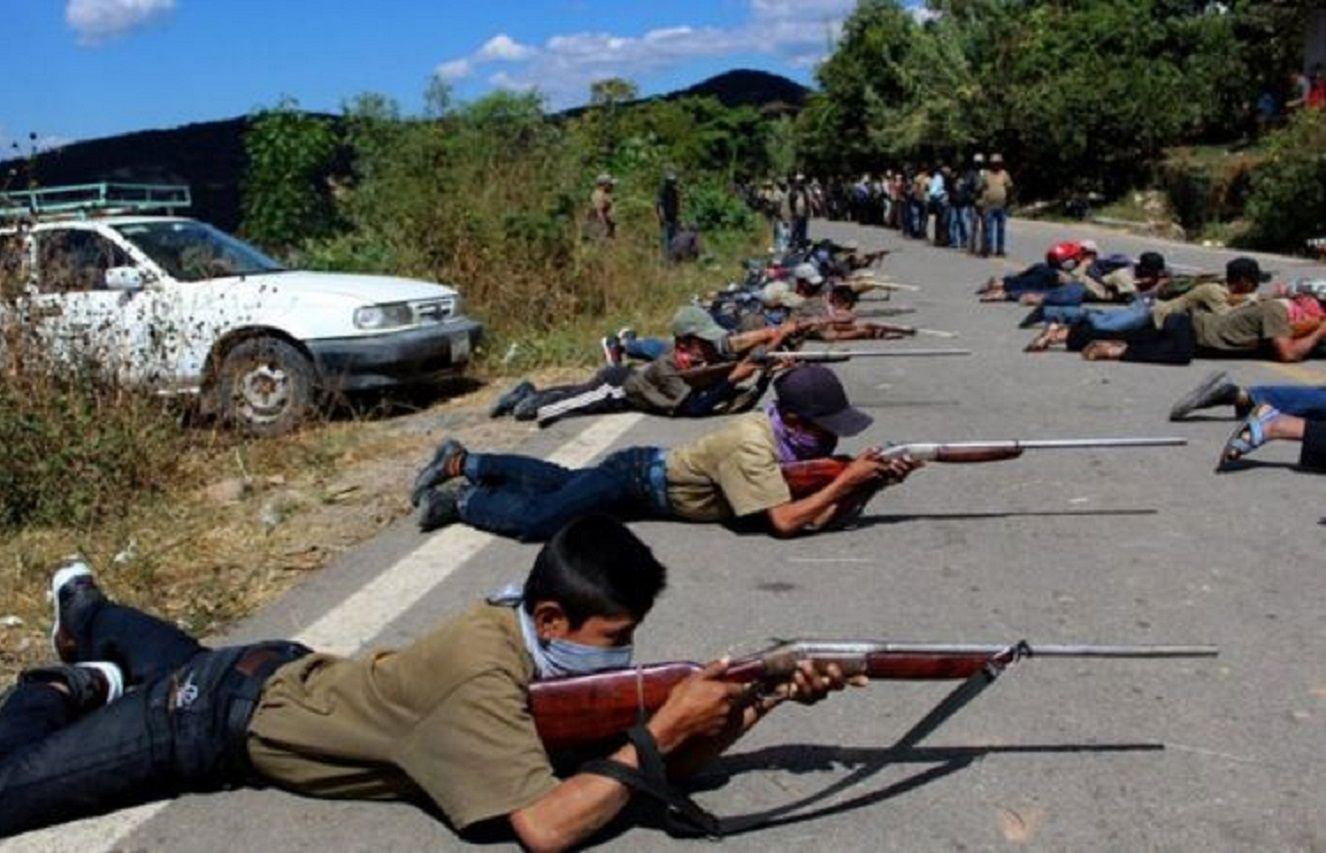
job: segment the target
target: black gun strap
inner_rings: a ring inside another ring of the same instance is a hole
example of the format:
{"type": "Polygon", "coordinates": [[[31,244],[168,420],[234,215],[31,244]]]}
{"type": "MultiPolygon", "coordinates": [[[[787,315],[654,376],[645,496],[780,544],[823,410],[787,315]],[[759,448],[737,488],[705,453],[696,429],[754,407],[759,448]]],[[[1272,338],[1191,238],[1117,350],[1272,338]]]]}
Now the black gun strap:
{"type": "Polygon", "coordinates": [[[665,824],[669,833],[675,835],[703,835],[716,840],[723,835],[722,821],[668,781],[665,764],[652,735],[644,725],[640,724],[629,730],[627,735],[637,752],[639,767],[633,767],[608,759],[596,759],[581,766],[580,771],[613,779],[633,790],[649,797],[665,807],[665,824]]]}

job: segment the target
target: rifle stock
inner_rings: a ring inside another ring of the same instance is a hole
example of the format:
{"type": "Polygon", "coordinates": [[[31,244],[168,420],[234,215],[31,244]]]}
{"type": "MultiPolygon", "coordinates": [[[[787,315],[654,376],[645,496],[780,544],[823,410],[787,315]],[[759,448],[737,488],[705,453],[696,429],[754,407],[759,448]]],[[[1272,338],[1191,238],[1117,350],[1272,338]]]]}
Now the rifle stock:
{"type": "MultiPolygon", "coordinates": [[[[787,680],[802,662],[809,661],[818,667],[837,666],[845,676],[865,675],[874,680],[963,680],[991,667],[1001,669],[1026,657],[1150,658],[1215,657],[1219,650],[1209,646],[1107,646],[1065,645],[1032,646],[1024,641],[1009,645],[893,643],[873,641],[791,641],[733,662],[723,677],[728,682],[773,684],[787,680]]],[[[614,738],[660,709],[676,684],[702,668],[693,662],[671,662],[531,683],[529,691],[531,712],[540,736],[549,752],[580,749],[614,738]]]]}

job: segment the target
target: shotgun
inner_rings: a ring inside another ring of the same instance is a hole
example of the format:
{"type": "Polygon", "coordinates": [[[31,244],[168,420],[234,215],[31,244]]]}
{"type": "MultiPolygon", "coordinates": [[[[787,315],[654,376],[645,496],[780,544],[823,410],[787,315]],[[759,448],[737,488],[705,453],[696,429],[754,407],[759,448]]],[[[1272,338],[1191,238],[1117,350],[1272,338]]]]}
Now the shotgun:
{"type": "MultiPolygon", "coordinates": [[[[746,356],[744,360],[766,367],[811,363],[833,363],[844,362],[855,358],[916,357],[961,356],[972,355],[971,351],[963,349],[927,349],[913,348],[909,349],[867,351],[847,350],[821,351],[780,351],[756,353],[746,356]]],[[[714,383],[728,374],[739,362],[716,362],[681,371],[677,374],[692,387],[702,387],[714,383]]]]}
{"type": "MultiPolygon", "coordinates": [[[[895,744],[895,749],[913,746],[982,690],[1010,665],[1027,657],[1113,658],[1211,658],[1219,653],[1214,646],[1197,645],[1029,645],[1025,640],[1009,645],[900,643],[871,641],[825,641],[799,640],[779,643],[759,653],[733,661],[722,677],[728,682],[754,684],[756,693],[789,679],[801,662],[810,661],[819,669],[835,663],[846,677],[863,675],[873,680],[960,680],[964,682],[895,744]]],[[[529,687],[530,706],[539,735],[550,752],[587,747],[620,735],[658,710],[678,683],[703,668],[694,662],[670,662],[534,682],[529,687]]]]}
{"type": "MultiPolygon", "coordinates": [[[[919,461],[947,463],[969,463],[990,462],[1018,458],[1027,450],[1116,448],[1184,446],[1188,440],[1179,437],[1125,438],[977,441],[969,442],[892,444],[877,450],[882,459],[909,457],[919,461]]],[[[823,458],[785,463],[780,467],[795,500],[817,492],[831,483],[853,459],[848,456],[838,455],[823,458]]]]}

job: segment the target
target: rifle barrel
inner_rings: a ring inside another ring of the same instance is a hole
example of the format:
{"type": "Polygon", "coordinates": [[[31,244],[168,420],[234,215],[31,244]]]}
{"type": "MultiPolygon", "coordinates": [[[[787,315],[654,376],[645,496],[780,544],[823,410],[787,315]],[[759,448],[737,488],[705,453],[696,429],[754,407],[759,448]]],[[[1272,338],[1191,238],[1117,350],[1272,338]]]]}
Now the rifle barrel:
{"type": "Polygon", "coordinates": [[[1188,439],[1180,437],[1122,437],[1118,438],[1102,438],[1017,441],[1013,443],[1024,449],[1061,449],[1107,447],[1185,446],[1188,439]]]}
{"type": "Polygon", "coordinates": [[[971,350],[940,348],[936,349],[912,348],[910,349],[896,349],[861,351],[855,350],[840,350],[806,351],[779,353],[770,353],[771,356],[795,359],[799,356],[846,358],[873,358],[923,356],[967,356],[972,354],[971,350]]]}
{"type": "MultiPolygon", "coordinates": [[[[769,651],[794,650],[812,657],[844,657],[863,654],[917,654],[994,656],[1021,644],[939,643],[886,642],[866,640],[793,640],[775,647],[769,651]]],[[[1027,644],[1031,656],[1050,657],[1137,658],[1167,658],[1214,657],[1218,655],[1218,647],[1211,645],[1155,645],[1027,644]]]]}

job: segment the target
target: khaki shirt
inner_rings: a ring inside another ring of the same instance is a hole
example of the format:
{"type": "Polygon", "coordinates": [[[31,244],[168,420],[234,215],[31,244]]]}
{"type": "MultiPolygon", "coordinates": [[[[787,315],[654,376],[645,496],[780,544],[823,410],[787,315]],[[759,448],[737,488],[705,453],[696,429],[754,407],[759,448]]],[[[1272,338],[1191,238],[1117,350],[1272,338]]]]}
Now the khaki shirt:
{"type": "Polygon", "coordinates": [[[1265,342],[1275,338],[1291,337],[1293,333],[1289,319],[1287,306],[1280,300],[1270,300],[1244,306],[1221,314],[1205,313],[1193,315],[1194,332],[1198,346],[1214,349],[1232,351],[1255,350],[1265,342]]]}
{"type": "Polygon", "coordinates": [[[558,784],[528,708],[528,689],[535,672],[513,608],[481,604],[403,649],[377,652],[355,660],[317,653],[280,667],[267,682],[249,728],[248,748],[254,767],[263,777],[287,789],[312,796],[381,799],[431,798],[456,829],[526,808],[550,792],[558,784]]]}
{"type": "Polygon", "coordinates": [[[1005,169],[989,170],[985,175],[984,186],[981,195],[980,202],[983,207],[1004,207],[1007,203],[1009,194],[1013,186],[1012,178],[1005,169]]]}
{"type": "Polygon", "coordinates": [[[674,414],[691,393],[691,387],[681,376],[674,359],[673,352],[670,350],[641,369],[633,370],[624,381],[622,386],[627,400],[635,408],[642,411],[669,416],[674,414]]]}
{"type": "Polygon", "coordinates": [[[1093,300],[1103,302],[1120,301],[1136,293],[1136,283],[1131,269],[1127,267],[1118,268],[1103,276],[1097,277],[1090,275],[1090,264],[1081,264],[1073,271],[1072,276],[1084,286],[1093,300]]]}
{"type": "Polygon", "coordinates": [[[1195,285],[1175,298],[1156,301],[1151,312],[1156,328],[1163,327],[1165,319],[1172,314],[1182,312],[1190,313],[1195,315],[1204,313],[1221,314],[1228,312],[1231,308],[1229,291],[1225,285],[1217,282],[1204,282],[1195,285]]]}
{"type": "Polygon", "coordinates": [[[765,412],[753,412],[734,419],[722,429],[668,452],[666,472],[669,503],[678,516],[691,521],[718,521],[751,515],[789,502],[792,496],[780,468],[779,457],[771,423],[765,412]]]}

